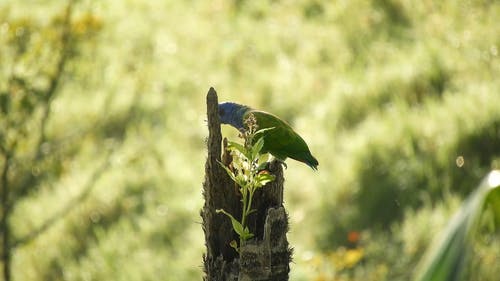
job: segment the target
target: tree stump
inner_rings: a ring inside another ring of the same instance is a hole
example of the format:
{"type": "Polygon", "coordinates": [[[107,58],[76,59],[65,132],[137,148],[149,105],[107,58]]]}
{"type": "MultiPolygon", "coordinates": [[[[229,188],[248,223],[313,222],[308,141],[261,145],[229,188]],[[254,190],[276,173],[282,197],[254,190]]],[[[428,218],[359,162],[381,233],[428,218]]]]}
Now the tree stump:
{"type": "Polygon", "coordinates": [[[205,275],[203,279],[207,281],[281,281],[288,280],[289,266],[292,251],[289,247],[286,235],[288,228],[288,218],[283,205],[283,172],[281,164],[273,161],[269,167],[270,172],[276,176],[275,180],[256,191],[252,207],[257,210],[249,216],[247,225],[255,237],[239,245],[240,254],[229,245],[231,241],[239,241],[239,237],[234,231],[230,220],[224,215],[216,213],[216,209],[223,209],[230,213],[237,219],[241,219],[242,204],[238,188],[218,162],[221,161],[226,165],[230,163],[231,157],[223,152],[222,138],[218,110],[218,100],[216,91],[211,87],[207,95],[207,118],[209,133],[207,144],[208,155],[205,167],[205,180],[203,186],[204,205],[201,211],[202,225],[205,236],[206,252],[203,257],[205,275]]]}

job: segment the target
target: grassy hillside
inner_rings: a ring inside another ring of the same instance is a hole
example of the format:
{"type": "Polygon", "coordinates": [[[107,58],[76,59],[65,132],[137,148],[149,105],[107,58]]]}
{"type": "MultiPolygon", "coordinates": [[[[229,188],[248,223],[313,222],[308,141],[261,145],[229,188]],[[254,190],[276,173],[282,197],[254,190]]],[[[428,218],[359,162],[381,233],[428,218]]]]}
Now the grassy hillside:
{"type": "MultiPolygon", "coordinates": [[[[285,205],[291,217],[290,243],[295,249],[290,280],[407,280],[433,237],[442,230],[448,219],[489,170],[500,168],[500,26],[500,4],[495,1],[316,1],[228,1],[75,1],[69,13],[63,1],[7,1],[0,2],[0,144],[12,155],[7,162],[2,149],[0,167],[9,166],[8,181],[15,203],[9,223],[16,246],[13,252],[13,280],[201,280],[204,245],[199,215],[205,156],[205,93],[214,85],[221,100],[235,101],[275,113],[288,121],[304,137],[320,164],[318,173],[290,160],[285,175],[285,205]],[[67,58],[52,96],[46,97],[61,57],[67,58]]],[[[500,238],[493,214],[485,216],[469,272],[483,280],[496,280],[500,238]]],[[[223,128],[224,135],[236,139],[233,128],[223,128]]]]}

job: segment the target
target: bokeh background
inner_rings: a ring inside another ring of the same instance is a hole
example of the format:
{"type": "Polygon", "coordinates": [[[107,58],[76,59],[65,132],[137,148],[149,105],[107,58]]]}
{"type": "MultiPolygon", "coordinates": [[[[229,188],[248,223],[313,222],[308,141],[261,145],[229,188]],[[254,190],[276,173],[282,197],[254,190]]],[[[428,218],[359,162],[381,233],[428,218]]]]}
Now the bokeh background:
{"type": "MultiPolygon", "coordinates": [[[[289,240],[294,249],[290,280],[409,280],[432,239],[442,230],[455,210],[489,170],[500,167],[500,5],[498,1],[404,1],[386,0],[358,1],[280,0],[148,1],[142,0],[108,1],[4,0],[0,4],[0,154],[2,209],[1,237],[8,236],[9,261],[13,280],[201,280],[204,241],[199,212],[203,204],[201,193],[206,153],[204,140],[207,135],[205,97],[210,85],[215,87],[221,100],[235,101],[274,113],[289,122],[304,137],[320,164],[318,173],[291,160],[285,173],[285,203],[291,222],[289,240]]],[[[500,274],[500,233],[490,215],[482,219],[481,233],[475,240],[472,261],[467,266],[471,280],[496,280],[500,274]]],[[[235,129],[223,128],[224,136],[237,140],[235,129]]]]}

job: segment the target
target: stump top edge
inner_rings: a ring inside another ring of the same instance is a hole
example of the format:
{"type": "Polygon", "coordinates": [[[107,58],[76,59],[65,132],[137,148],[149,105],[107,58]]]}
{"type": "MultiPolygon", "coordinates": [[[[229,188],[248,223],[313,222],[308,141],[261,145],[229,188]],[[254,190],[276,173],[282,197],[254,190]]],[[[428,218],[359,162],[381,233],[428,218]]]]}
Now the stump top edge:
{"type": "Polygon", "coordinates": [[[207,94],[207,103],[209,100],[213,101],[213,100],[217,101],[217,93],[215,89],[213,88],[215,87],[210,87],[210,88],[207,94]]]}

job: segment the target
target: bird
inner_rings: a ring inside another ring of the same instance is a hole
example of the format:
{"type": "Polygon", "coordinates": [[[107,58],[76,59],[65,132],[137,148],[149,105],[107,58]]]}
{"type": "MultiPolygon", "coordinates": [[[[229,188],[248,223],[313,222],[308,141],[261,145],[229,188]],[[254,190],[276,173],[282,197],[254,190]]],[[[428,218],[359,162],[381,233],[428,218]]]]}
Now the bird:
{"type": "Polygon", "coordinates": [[[255,117],[258,130],[265,129],[270,129],[263,132],[264,144],[261,151],[263,153],[269,153],[283,163],[288,158],[302,162],[317,171],[318,161],[311,153],[306,143],[300,135],[295,132],[289,124],[275,115],[264,111],[254,109],[248,106],[232,102],[221,102],[218,107],[220,122],[231,126],[242,132],[246,129],[244,122],[251,113],[255,117]]]}

